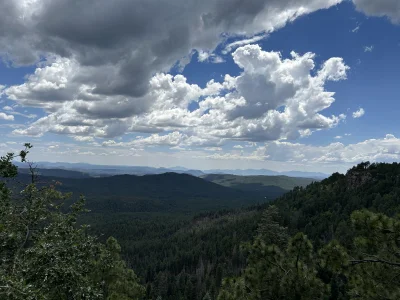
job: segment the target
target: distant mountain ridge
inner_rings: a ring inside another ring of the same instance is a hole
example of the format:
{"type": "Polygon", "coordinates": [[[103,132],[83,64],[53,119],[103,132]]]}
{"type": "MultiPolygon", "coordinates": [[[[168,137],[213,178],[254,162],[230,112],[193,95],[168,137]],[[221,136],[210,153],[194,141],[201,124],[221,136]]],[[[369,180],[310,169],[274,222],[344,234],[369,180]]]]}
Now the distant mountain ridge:
{"type": "Polygon", "coordinates": [[[269,190],[273,187],[279,188],[282,191],[288,191],[298,186],[305,187],[313,182],[318,181],[318,180],[312,178],[298,177],[292,177],[280,175],[276,176],[257,175],[253,176],[243,176],[227,174],[210,174],[201,176],[204,179],[227,187],[234,188],[239,190],[248,191],[258,191],[269,190]]]}
{"type": "MultiPolygon", "coordinates": [[[[72,192],[75,200],[79,195],[84,195],[87,200],[87,207],[94,212],[119,212],[123,213],[140,212],[185,212],[190,213],[237,208],[264,203],[284,194],[286,190],[273,187],[261,191],[239,190],[220,185],[189,174],[167,173],[141,176],[135,175],[118,175],[107,177],[79,177],[79,172],[61,170],[61,175],[68,175],[76,177],[46,176],[40,175],[39,180],[40,185],[47,185],[54,181],[60,182],[58,189],[64,192],[72,192]]],[[[31,178],[26,169],[17,176],[20,182],[30,183],[31,178]]],[[[51,174],[58,169],[51,169],[51,174]]]]}
{"type": "Polygon", "coordinates": [[[287,171],[279,172],[266,169],[214,169],[205,171],[204,172],[208,174],[228,174],[240,176],[256,176],[260,175],[269,176],[282,176],[297,177],[301,177],[319,179],[324,179],[330,176],[324,173],[318,172],[293,171],[287,171]]]}
{"type": "MultiPolygon", "coordinates": [[[[159,168],[143,166],[126,166],[104,165],[97,165],[84,163],[48,162],[38,162],[37,165],[39,169],[59,169],[77,171],[82,173],[86,173],[93,177],[107,176],[128,174],[133,175],[139,175],[160,174],[172,172],[185,174],[189,174],[195,176],[202,176],[206,174],[227,174],[243,176],[265,175],[268,176],[279,176],[281,175],[295,177],[301,177],[312,178],[321,180],[326,178],[330,175],[318,172],[290,171],[279,172],[266,169],[221,169],[199,170],[189,169],[181,166],[166,168],[163,167],[159,168]]],[[[27,165],[15,163],[19,166],[24,168],[27,165]]]]}

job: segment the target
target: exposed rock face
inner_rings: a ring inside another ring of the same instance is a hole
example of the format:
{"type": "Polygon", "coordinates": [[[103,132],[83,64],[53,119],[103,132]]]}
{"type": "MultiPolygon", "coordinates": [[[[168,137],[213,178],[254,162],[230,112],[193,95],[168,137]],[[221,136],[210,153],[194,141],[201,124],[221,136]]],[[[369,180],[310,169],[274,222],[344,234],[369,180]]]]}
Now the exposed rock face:
{"type": "Polygon", "coordinates": [[[372,175],[367,171],[351,170],[346,174],[347,182],[347,186],[352,189],[356,189],[368,183],[369,182],[373,179],[372,175]]]}

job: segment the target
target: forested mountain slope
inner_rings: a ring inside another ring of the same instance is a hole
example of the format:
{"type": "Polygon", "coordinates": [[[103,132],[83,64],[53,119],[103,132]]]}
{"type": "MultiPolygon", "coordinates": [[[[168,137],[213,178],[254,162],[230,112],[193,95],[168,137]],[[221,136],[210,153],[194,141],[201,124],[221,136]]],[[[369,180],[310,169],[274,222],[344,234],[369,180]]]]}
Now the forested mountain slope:
{"type": "MultiPolygon", "coordinates": [[[[117,212],[173,212],[178,211],[192,213],[190,214],[206,211],[242,207],[262,203],[277,197],[276,193],[271,194],[266,191],[240,191],[219,185],[191,175],[172,173],[139,176],[131,175],[120,175],[108,177],[90,178],[64,178],[40,176],[38,181],[43,184],[59,182],[58,187],[61,191],[71,192],[76,196],[83,194],[87,200],[87,207],[96,212],[102,212],[106,213],[117,212]]],[[[29,182],[30,178],[29,174],[20,174],[19,179],[24,182],[29,182]]]]}
{"type": "Polygon", "coordinates": [[[281,176],[283,175],[275,176],[266,176],[262,175],[252,176],[243,176],[223,174],[209,174],[201,176],[204,179],[224,186],[234,188],[239,190],[252,191],[271,191],[279,193],[285,192],[290,190],[298,186],[304,187],[313,182],[318,181],[318,180],[310,178],[295,177],[281,176]]]}
{"type": "Polygon", "coordinates": [[[180,214],[158,213],[113,214],[109,215],[88,214],[84,222],[92,225],[92,232],[96,234],[104,234],[104,239],[109,236],[113,236],[117,238],[123,248],[123,256],[127,262],[141,278],[147,287],[147,299],[155,299],[159,296],[167,300],[179,300],[198,299],[202,300],[207,292],[215,299],[223,277],[238,275],[241,269],[245,266],[246,260],[240,249],[241,242],[250,242],[260,220],[261,208],[251,208],[231,211],[210,212],[193,217],[180,214]]]}
{"type": "Polygon", "coordinates": [[[337,173],[320,182],[316,182],[304,188],[296,188],[278,199],[274,203],[279,209],[284,218],[284,223],[293,231],[303,231],[313,240],[319,244],[335,238],[345,241],[349,233],[349,216],[355,210],[366,208],[374,212],[380,212],[392,217],[399,212],[400,202],[400,164],[396,163],[390,164],[383,163],[375,164],[363,163],[352,168],[344,175],[337,173]]]}
{"type": "MultiPolygon", "coordinates": [[[[165,299],[202,299],[208,292],[212,299],[216,299],[222,277],[230,277],[241,273],[246,263],[247,252],[240,252],[241,245],[246,242],[250,242],[257,233],[256,229],[263,211],[269,204],[241,210],[204,214],[194,218],[175,215],[143,215],[133,222],[126,214],[124,218],[96,220],[96,216],[92,215],[96,230],[111,235],[116,235],[125,249],[125,256],[131,265],[146,280],[148,295],[153,299],[160,295],[165,299]],[[150,228],[151,235],[143,228],[150,228]]],[[[328,243],[334,238],[339,239],[340,243],[351,248],[354,232],[349,216],[354,210],[368,208],[372,211],[383,212],[393,217],[400,206],[399,190],[400,164],[362,164],[350,170],[346,175],[336,174],[321,182],[314,183],[305,188],[297,188],[272,202],[278,207],[282,225],[288,226],[288,234],[293,235],[300,231],[304,232],[314,244],[316,250],[328,243]]]]}
{"type": "Polygon", "coordinates": [[[225,278],[217,300],[300,299],[304,300],[313,299],[347,300],[354,299],[399,299],[400,295],[399,259],[400,247],[400,221],[398,215],[400,204],[400,165],[396,163],[390,164],[371,164],[367,162],[352,168],[344,175],[336,173],[321,182],[312,184],[305,188],[297,188],[278,199],[264,212],[257,231],[253,232],[254,238],[253,242],[245,247],[247,255],[247,266],[242,271],[242,275],[232,278],[225,278]]]}

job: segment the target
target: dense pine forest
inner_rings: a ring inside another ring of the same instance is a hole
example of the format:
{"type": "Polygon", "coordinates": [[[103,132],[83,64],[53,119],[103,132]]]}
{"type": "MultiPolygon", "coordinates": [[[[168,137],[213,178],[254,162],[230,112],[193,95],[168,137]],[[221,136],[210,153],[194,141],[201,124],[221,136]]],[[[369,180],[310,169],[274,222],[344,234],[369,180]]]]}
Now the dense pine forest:
{"type": "MultiPolygon", "coordinates": [[[[43,183],[34,176],[17,177],[17,169],[12,162],[18,156],[23,162],[31,146],[27,143],[26,148],[17,155],[10,154],[1,158],[0,213],[0,299],[186,299],[190,300],[229,299],[400,299],[400,222],[398,216],[400,201],[400,164],[362,163],[349,170],[345,175],[337,173],[320,182],[314,182],[306,187],[297,187],[275,200],[265,199],[264,203],[250,198],[247,207],[238,204],[246,195],[235,196],[233,206],[227,205],[229,197],[222,197],[223,192],[232,190],[210,186],[210,191],[219,197],[207,200],[203,210],[200,201],[206,199],[206,194],[199,194],[192,211],[183,206],[186,189],[181,191],[182,198],[170,203],[179,203],[177,207],[167,209],[161,199],[158,209],[134,209],[135,202],[108,211],[90,194],[85,204],[91,211],[85,211],[83,199],[76,201],[76,197],[62,193],[72,184],[66,179],[66,185],[54,180],[43,183]],[[214,201],[222,201],[224,210],[209,204],[214,201]],[[19,193],[13,185],[24,188],[19,193]],[[27,185],[27,178],[33,181],[27,185]]],[[[176,189],[181,190],[180,181],[176,179],[176,189]]],[[[248,193],[249,197],[260,197],[260,194],[248,193]]],[[[113,207],[113,201],[108,200],[108,206],[113,207]]]]}

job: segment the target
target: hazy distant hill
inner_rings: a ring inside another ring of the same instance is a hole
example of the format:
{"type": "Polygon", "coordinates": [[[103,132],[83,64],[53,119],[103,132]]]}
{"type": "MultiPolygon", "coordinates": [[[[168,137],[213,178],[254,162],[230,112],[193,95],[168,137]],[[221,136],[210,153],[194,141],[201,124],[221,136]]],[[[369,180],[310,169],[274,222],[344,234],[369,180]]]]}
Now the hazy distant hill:
{"type": "Polygon", "coordinates": [[[292,171],[287,171],[279,172],[266,169],[215,169],[211,170],[207,170],[203,172],[210,174],[227,174],[243,176],[261,176],[259,175],[268,176],[282,176],[301,177],[319,179],[324,179],[330,176],[326,174],[318,172],[314,172],[292,171]]]}
{"type": "MultiPolygon", "coordinates": [[[[104,165],[97,165],[84,163],[48,162],[39,162],[35,164],[41,170],[51,169],[54,170],[64,170],[73,171],[81,173],[85,173],[91,177],[99,177],[130,174],[128,175],[139,175],[160,174],[172,172],[185,174],[189,174],[195,176],[200,176],[205,174],[199,170],[195,170],[187,169],[182,167],[166,168],[158,168],[143,166],[126,166],[104,165]]],[[[26,164],[15,162],[15,164],[21,168],[26,168],[26,164]]],[[[71,173],[73,179],[75,175],[71,173]]],[[[60,177],[70,177],[68,176],[58,176],[60,177]]],[[[53,174],[49,175],[53,177],[53,174]]],[[[55,173],[54,176],[57,176],[55,173]]]]}
{"type": "Polygon", "coordinates": [[[224,186],[246,191],[273,191],[282,195],[285,191],[290,190],[297,186],[301,186],[304,187],[313,182],[318,180],[310,178],[295,177],[281,176],[240,176],[224,174],[211,174],[202,176],[204,179],[224,186]]]}
{"type": "MultiPolygon", "coordinates": [[[[67,178],[90,178],[91,176],[87,173],[82,172],[78,171],[69,170],[61,169],[35,169],[36,173],[40,176],[54,177],[67,178]]],[[[19,172],[23,174],[30,174],[30,173],[29,169],[25,168],[18,168],[19,172]]]]}
{"type": "MultiPolygon", "coordinates": [[[[202,170],[188,169],[183,167],[157,168],[145,166],[129,166],[95,165],[84,163],[74,163],[58,162],[54,163],[48,162],[38,162],[37,164],[40,169],[60,169],[76,171],[86,173],[95,177],[127,174],[136,175],[161,174],[171,172],[194,175],[195,176],[201,176],[207,174],[228,174],[244,176],[253,176],[258,175],[273,176],[277,176],[281,175],[285,176],[300,177],[313,178],[321,180],[327,178],[329,175],[323,173],[315,172],[290,171],[278,172],[266,169],[222,169],[202,170]]],[[[23,164],[22,167],[26,167],[23,164]]]]}

